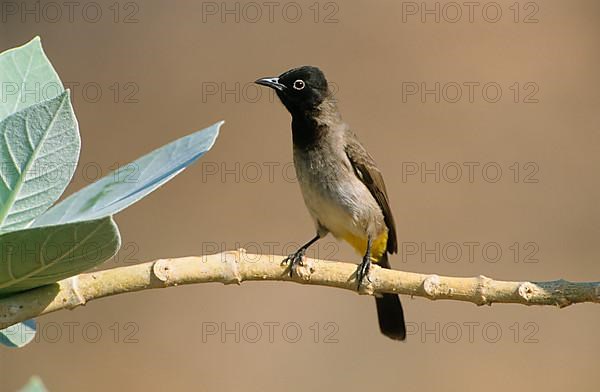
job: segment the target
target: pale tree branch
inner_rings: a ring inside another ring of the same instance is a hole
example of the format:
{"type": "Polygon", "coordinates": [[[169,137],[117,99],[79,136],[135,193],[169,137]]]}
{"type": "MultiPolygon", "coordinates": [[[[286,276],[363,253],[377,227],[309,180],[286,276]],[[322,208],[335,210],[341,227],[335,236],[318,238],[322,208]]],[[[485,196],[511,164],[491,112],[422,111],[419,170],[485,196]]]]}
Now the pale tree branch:
{"type": "MultiPolygon", "coordinates": [[[[297,267],[297,275],[290,279],[287,266],[281,266],[282,256],[250,254],[241,249],[207,256],[163,259],[136,265],[83,274],[61,281],[56,284],[42,287],[0,299],[0,328],[4,328],[22,321],[64,309],[73,309],[95,299],[124,293],[189,284],[215,282],[227,284],[239,284],[244,281],[293,281],[297,283],[334,287],[356,291],[356,264],[306,258],[302,266],[297,267]]],[[[529,305],[551,305],[563,307],[576,303],[589,302],[600,303],[600,282],[571,282],[563,280],[540,282],[518,281],[497,281],[483,276],[475,277],[448,277],[382,269],[373,265],[369,275],[369,283],[362,285],[361,294],[395,293],[432,299],[445,299],[469,302],[479,305],[498,303],[511,303],[529,305]]]]}

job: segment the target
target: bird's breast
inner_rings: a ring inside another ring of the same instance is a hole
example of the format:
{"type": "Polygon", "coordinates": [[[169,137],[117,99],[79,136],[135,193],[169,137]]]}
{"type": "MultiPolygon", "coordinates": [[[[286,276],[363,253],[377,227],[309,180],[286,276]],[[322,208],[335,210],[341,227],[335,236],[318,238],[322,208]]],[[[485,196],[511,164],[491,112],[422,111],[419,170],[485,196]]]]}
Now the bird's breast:
{"type": "Polygon", "coordinates": [[[376,201],[367,188],[356,176],[342,147],[339,152],[326,145],[316,149],[294,149],[294,161],[297,177],[306,206],[317,225],[332,233],[335,237],[347,240],[352,237],[354,242],[364,239],[365,243],[368,235],[375,237],[386,231],[383,215],[376,201]]]}

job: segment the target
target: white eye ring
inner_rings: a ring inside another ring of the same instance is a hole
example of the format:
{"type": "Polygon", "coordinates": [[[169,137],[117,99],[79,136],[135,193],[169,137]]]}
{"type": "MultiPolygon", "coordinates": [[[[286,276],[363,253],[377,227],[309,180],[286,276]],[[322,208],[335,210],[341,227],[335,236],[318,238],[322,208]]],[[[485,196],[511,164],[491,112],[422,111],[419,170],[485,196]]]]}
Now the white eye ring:
{"type": "Polygon", "coordinates": [[[305,82],[303,80],[297,79],[293,84],[293,88],[297,90],[301,90],[304,89],[305,85],[305,82]]]}

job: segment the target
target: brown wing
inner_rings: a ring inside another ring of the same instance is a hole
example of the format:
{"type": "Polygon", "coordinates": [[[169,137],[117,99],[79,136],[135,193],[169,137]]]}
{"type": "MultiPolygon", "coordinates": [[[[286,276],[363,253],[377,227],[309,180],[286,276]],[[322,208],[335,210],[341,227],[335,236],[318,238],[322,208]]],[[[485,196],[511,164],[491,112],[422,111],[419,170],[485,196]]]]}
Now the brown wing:
{"type": "Polygon", "coordinates": [[[357,176],[367,187],[372,195],[376,200],[383,213],[385,222],[388,229],[387,251],[393,253],[397,253],[397,241],[395,224],[391,209],[389,205],[389,201],[383,177],[376,165],[373,159],[357,139],[355,135],[349,132],[347,136],[347,143],[345,149],[347,155],[357,176]]]}

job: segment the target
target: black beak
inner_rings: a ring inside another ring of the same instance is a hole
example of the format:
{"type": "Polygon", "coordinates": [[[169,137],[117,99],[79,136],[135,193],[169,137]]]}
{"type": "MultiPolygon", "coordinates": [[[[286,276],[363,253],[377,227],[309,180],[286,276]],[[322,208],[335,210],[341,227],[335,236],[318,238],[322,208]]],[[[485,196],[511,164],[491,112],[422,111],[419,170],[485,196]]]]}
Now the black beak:
{"type": "Polygon", "coordinates": [[[275,77],[271,77],[269,78],[262,78],[255,81],[255,83],[261,85],[269,87],[279,91],[283,91],[287,87],[285,85],[279,82],[279,78],[275,77]]]}

